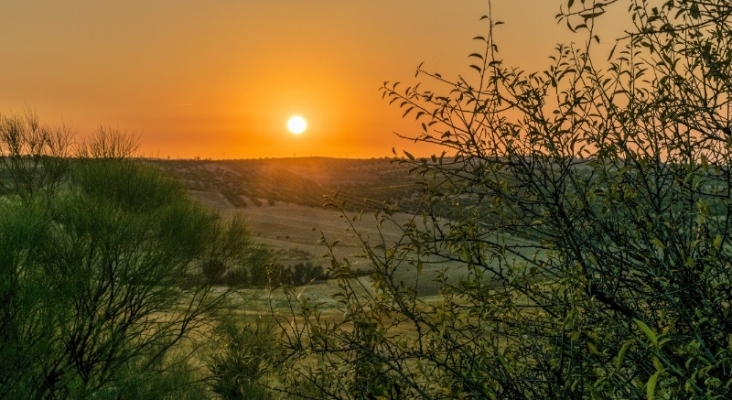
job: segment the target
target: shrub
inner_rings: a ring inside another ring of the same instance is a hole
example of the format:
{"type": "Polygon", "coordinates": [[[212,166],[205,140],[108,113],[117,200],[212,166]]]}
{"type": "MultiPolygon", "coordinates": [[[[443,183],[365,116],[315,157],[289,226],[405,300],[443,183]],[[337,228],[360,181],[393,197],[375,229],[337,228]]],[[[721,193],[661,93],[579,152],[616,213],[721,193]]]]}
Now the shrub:
{"type": "Polygon", "coordinates": [[[270,372],[271,366],[278,355],[278,348],[275,338],[274,326],[266,323],[259,319],[254,322],[244,323],[229,317],[219,322],[216,332],[222,342],[222,350],[214,354],[208,362],[208,367],[211,373],[211,390],[226,400],[270,399],[272,397],[266,385],[266,378],[270,372]]]}
{"type": "Polygon", "coordinates": [[[76,160],[56,191],[32,191],[0,203],[0,297],[3,301],[0,326],[0,398],[81,398],[106,396],[118,392],[131,377],[128,371],[161,379],[181,364],[163,362],[223,304],[229,292],[211,290],[211,280],[191,279],[207,261],[211,276],[245,263],[252,247],[240,220],[225,222],[187,197],[178,183],[154,169],[118,157],[101,160],[76,160]]]}
{"type": "Polygon", "coordinates": [[[500,24],[487,15],[488,35],[476,38],[486,47],[471,56],[475,78],[450,79],[419,68],[417,74],[447,85],[445,92],[386,83],[383,96],[421,122],[415,140],[442,146],[444,152],[422,160],[406,152],[403,161],[425,180],[424,212],[405,223],[383,211],[380,223],[396,225],[404,234],[396,243],[360,237],[371,265],[372,290],[364,291],[352,277],[352,263],[332,257],[332,271],[339,279],[340,322],[319,317],[317,306],[302,300],[298,318],[305,325],[289,335],[288,350],[301,356],[301,364],[293,363],[293,375],[317,383],[320,398],[404,397],[409,398],[580,399],[731,398],[732,274],[732,169],[732,121],[728,112],[732,64],[732,11],[728,1],[627,1],[635,29],[619,40],[604,71],[594,56],[595,26],[608,8],[623,2],[569,2],[558,17],[574,30],[588,32],[584,45],[559,45],[548,69],[534,72],[507,66],[501,60],[493,32],[500,24]],[[438,268],[439,299],[432,301],[418,297],[415,286],[400,277],[406,268],[423,280],[425,268],[438,268]]]}

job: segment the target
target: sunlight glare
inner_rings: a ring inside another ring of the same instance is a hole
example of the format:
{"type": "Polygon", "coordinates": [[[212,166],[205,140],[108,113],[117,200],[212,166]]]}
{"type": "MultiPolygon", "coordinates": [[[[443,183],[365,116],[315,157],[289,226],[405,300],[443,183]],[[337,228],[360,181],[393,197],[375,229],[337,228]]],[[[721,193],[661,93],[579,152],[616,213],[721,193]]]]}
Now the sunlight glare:
{"type": "Polygon", "coordinates": [[[307,124],[305,119],[299,116],[294,116],[289,119],[287,126],[289,131],[294,134],[299,134],[305,131],[307,124]]]}

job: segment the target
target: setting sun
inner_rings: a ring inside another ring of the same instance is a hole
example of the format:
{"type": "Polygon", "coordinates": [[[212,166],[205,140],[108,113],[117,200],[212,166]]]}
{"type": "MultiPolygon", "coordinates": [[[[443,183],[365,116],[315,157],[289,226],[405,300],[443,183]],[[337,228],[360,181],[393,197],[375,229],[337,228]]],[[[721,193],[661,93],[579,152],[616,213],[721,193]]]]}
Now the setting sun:
{"type": "Polygon", "coordinates": [[[299,116],[295,116],[290,118],[287,125],[289,131],[294,134],[299,134],[305,131],[307,124],[304,118],[299,116]]]}

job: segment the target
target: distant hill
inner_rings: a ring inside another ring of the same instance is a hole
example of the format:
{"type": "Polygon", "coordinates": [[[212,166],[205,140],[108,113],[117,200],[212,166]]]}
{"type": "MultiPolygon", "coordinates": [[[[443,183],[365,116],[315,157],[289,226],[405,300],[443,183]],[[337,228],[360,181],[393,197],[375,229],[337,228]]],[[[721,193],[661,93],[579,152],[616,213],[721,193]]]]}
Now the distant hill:
{"type": "Polygon", "coordinates": [[[331,196],[337,192],[339,200],[347,199],[351,209],[380,207],[387,203],[406,211],[415,209],[422,187],[414,176],[409,175],[409,167],[385,158],[373,159],[346,159],[315,157],[299,158],[226,160],[146,160],[180,179],[189,190],[219,193],[234,207],[260,206],[279,202],[316,207],[323,206],[325,196],[331,196]]]}

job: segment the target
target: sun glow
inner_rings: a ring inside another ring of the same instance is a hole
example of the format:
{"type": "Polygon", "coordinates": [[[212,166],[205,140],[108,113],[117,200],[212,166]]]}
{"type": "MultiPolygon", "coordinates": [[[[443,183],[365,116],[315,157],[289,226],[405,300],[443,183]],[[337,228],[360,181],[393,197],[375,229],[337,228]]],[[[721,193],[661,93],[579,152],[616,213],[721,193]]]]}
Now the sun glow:
{"type": "Polygon", "coordinates": [[[299,116],[295,116],[290,118],[287,124],[288,129],[291,133],[295,134],[299,134],[305,131],[307,124],[304,118],[299,116]]]}

